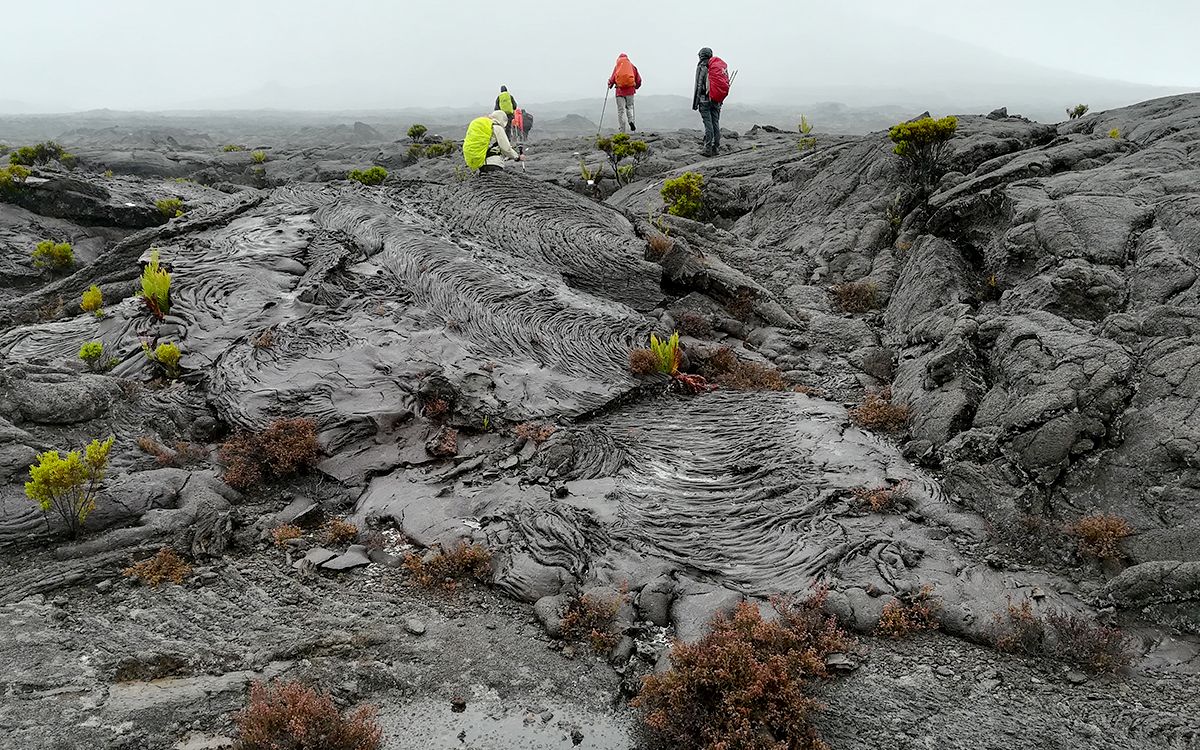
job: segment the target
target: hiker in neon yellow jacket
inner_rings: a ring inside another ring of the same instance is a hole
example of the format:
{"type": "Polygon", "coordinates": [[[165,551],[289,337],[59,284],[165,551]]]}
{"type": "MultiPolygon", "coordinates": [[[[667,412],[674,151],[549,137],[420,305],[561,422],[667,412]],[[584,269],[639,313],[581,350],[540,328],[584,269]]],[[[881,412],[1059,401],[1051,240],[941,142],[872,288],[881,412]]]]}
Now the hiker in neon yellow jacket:
{"type": "Polygon", "coordinates": [[[469,126],[463,141],[463,155],[467,166],[480,172],[485,173],[504,169],[506,159],[523,161],[524,157],[514,150],[504,130],[509,117],[502,110],[497,110],[485,117],[476,118],[469,126]]]}
{"type": "Polygon", "coordinates": [[[516,100],[508,91],[507,87],[502,85],[500,88],[500,92],[496,99],[494,109],[503,112],[507,115],[507,123],[505,127],[506,136],[511,140],[512,136],[512,125],[515,111],[518,107],[516,100]]]}

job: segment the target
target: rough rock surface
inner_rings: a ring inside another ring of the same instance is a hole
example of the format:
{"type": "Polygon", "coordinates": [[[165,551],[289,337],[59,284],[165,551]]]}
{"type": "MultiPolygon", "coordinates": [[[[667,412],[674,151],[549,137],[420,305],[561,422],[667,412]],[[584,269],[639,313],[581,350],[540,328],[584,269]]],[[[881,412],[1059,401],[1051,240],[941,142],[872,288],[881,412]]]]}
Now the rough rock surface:
{"type": "Polygon", "coordinates": [[[70,724],[69,743],[119,747],[197,747],[227,735],[248,678],[300,674],[329,685],[341,703],[379,702],[389,747],[429,747],[465,731],[479,747],[560,746],[580,730],[597,747],[636,747],[628,711],[607,708],[623,680],[607,665],[555,640],[563,607],[581,591],[619,600],[619,644],[608,655],[630,682],[662,660],[664,638],[699,639],[710,617],[741,602],[829,587],[829,608],[859,633],[871,634],[887,601],[931,587],[941,603],[942,633],[907,645],[865,639],[872,649],[838,664],[854,673],[831,687],[820,729],[835,747],[1030,746],[1185,747],[1197,737],[1200,620],[1200,97],[1171,97],[1050,127],[997,113],[962,118],[948,174],[924,201],[905,185],[883,136],[819,136],[817,148],[800,151],[789,134],[756,128],[703,162],[690,132],[654,134],[630,185],[586,184],[578,165],[600,160],[583,140],[535,143],[526,170],[463,180],[454,157],[418,159],[356,126],[338,147],[273,146],[264,165],[192,133],[132,134],[82,147],[76,171],[47,167],[0,203],[0,609],[12,638],[1,647],[0,729],[20,747],[46,747],[45,726],[70,724]],[[1087,682],[980,648],[1006,599],[1125,626],[1138,654],[1126,682],[1087,682]],[[109,433],[117,437],[109,476],[83,539],[69,541],[26,500],[21,484],[37,452],[77,448],[109,433]],[[230,430],[260,428],[283,416],[314,419],[324,456],[311,475],[238,494],[223,483],[215,449],[230,430]],[[661,378],[630,375],[629,350],[680,327],[690,368],[718,346],[780,372],[785,389],[679,394],[661,378]],[[415,591],[403,560],[467,541],[492,550],[488,581],[505,599],[470,587],[442,600],[415,591]],[[1083,555],[1061,529],[1094,511],[1123,516],[1135,531],[1103,565],[1083,555]],[[123,566],[169,544],[194,566],[183,587],[137,588],[116,580],[123,566]],[[661,216],[661,181],[690,169],[705,174],[706,222],[661,216]],[[170,315],[158,322],[130,294],[149,249],[157,248],[173,274],[170,315]],[[883,436],[854,424],[851,407],[883,385],[910,414],[902,432],[883,436]],[[46,236],[76,243],[77,265],[55,278],[33,269],[28,250],[46,236]],[[142,351],[145,342],[178,342],[182,377],[164,383],[142,351]],[[875,310],[842,313],[829,285],[873,284],[875,310]],[[895,513],[868,513],[855,491],[886,486],[904,497],[895,513]],[[359,525],[360,538],[343,544],[322,538],[321,521],[340,515],[359,525]],[[84,372],[77,351],[97,339],[114,360],[108,372],[84,372]],[[379,188],[344,181],[345,171],[377,162],[392,172],[379,188]],[[83,314],[77,300],[92,283],[105,292],[105,316],[83,314]],[[166,194],[184,198],[188,213],[168,221],[152,208],[166,194]],[[272,529],[294,521],[303,535],[274,542],[272,529]],[[153,457],[137,446],[141,436],[173,448],[153,457]],[[646,240],[665,230],[671,248],[656,254],[646,240]]]}

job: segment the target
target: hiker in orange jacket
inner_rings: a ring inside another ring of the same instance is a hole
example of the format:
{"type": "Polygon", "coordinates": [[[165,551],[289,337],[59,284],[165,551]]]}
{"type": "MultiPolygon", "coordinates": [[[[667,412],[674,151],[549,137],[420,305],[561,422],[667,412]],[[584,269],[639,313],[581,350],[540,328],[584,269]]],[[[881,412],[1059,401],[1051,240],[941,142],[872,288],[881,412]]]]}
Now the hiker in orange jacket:
{"type": "Polygon", "coordinates": [[[624,133],[627,127],[631,131],[636,131],[634,104],[634,95],[643,83],[639,72],[625,53],[620,53],[608,82],[608,89],[616,88],[616,104],[620,131],[624,133]]]}

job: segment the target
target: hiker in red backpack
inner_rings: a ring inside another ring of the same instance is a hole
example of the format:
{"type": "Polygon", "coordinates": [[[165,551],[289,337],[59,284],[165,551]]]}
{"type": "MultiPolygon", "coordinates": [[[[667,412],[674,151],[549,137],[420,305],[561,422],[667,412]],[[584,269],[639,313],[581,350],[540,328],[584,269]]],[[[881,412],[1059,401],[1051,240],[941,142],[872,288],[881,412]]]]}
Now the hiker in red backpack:
{"type": "Polygon", "coordinates": [[[727,67],[723,60],[713,56],[711,48],[705,47],[698,52],[699,60],[696,70],[693,103],[693,110],[699,110],[705,130],[704,156],[715,156],[719,154],[720,140],[720,126],[719,121],[722,104],[729,92],[729,81],[727,67]]]}
{"type": "Polygon", "coordinates": [[[625,53],[620,53],[608,82],[608,89],[616,88],[616,103],[620,132],[625,133],[627,124],[630,131],[636,131],[634,105],[634,95],[642,84],[642,79],[637,69],[629,59],[625,53]]]}
{"type": "Polygon", "coordinates": [[[524,111],[520,108],[515,108],[512,123],[513,140],[519,139],[523,141],[525,132],[524,121],[524,111]]]}

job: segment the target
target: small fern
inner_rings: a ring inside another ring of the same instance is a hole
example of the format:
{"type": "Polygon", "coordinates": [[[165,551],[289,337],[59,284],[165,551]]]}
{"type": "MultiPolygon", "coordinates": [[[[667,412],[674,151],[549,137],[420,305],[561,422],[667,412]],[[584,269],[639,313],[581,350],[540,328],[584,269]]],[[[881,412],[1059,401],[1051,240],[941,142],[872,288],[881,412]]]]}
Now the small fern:
{"type": "Polygon", "coordinates": [[[659,339],[653,332],[650,337],[650,348],[656,356],[659,370],[669,375],[675,374],[678,370],[681,359],[681,353],[679,347],[679,333],[675,332],[665,340],[659,339]]]}
{"type": "Polygon", "coordinates": [[[141,280],[141,292],[146,307],[161,321],[169,312],[170,305],[169,296],[171,281],[171,274],[160,266],[158,249],[151,250],[150,259],[142,273],[141,280]]]}

